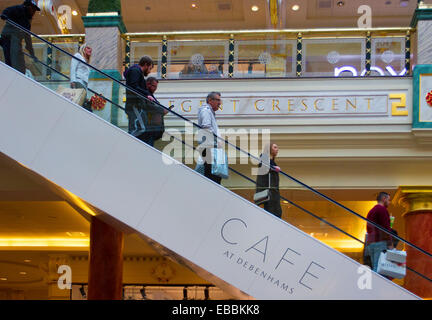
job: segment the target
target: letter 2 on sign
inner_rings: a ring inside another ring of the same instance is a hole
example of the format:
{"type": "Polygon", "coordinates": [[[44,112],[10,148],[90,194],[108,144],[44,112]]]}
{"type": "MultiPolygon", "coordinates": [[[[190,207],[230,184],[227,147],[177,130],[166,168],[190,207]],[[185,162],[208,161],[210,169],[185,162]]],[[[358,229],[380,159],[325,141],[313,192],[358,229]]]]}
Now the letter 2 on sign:
{"type": "Polygon", "coordinates": [[[396,94],[389,94],[389,99],[398,99],[401,101],[397,102],[392,102],[392,116],[408,116],[408,111],[406,108],[406,94],[400,93],[396,94]]]}

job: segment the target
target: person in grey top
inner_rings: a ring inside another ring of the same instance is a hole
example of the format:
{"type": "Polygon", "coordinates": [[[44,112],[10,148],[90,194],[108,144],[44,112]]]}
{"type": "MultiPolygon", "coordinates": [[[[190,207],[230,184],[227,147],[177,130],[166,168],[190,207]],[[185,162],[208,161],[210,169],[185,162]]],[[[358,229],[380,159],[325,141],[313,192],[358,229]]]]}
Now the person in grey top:
{"type": "Polygon", "coordinates": [[[212,170],[211,152],[210,150],[218,145],[218,141],[213,134],[219,136],[219,131],[218,126],[216,120],[216,115],[215,113],[219,108],[221,104],[221,94],[218,92],[210,92],[206,99],[207,104],[202,106],[198,111],[198,124],[202,129],[199,134],[201,136],[200,143],[198,149],[201,150],[201,154],[204,161],[204,176],[210,179],[219,184],[221,183],[221,177],[211,174],[212,170]]]}

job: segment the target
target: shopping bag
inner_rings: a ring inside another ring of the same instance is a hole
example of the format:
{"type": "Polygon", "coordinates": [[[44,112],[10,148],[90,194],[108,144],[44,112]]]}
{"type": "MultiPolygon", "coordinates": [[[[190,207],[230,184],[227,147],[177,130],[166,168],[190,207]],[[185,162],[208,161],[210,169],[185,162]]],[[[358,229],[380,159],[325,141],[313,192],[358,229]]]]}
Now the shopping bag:
{"type": "Polygon", "coordinates": [[[377,273],[381,274],[382,275],[400,279],[405,277],[406,273],[406,266],[402,264],[398,264],[388,260],[387,256],[387,252],[381,252],[378,263],[377,273]]]}
{"type": "Polygon", "coordinates": [[[259,205],[269,201],[270,199],[270,190],[268,189],[261,191],[254,194],[254,201],[256,205],[259,205]]]}
{"type": "Polygon", "coordinates": [[[211,149],[213,162],[212,164],[211,173],[224,179],[227,179],[229,175],[228,172],[228,161],[227,156],[224,150],[219,148],[213,148],[211,149]]]}
{"type": "Polygon", "coordinates": [[[59,86],[56,91],[56,92],[74,103],[75,103],[81,106],[84,102],[85,101],[87,92],[84,88],[78,88],[76,89],[59,86]]]}
{"type": "Polygon", "coordinates": [[[96,94],[95,94],[90,98],[91,108],[94,110],[98,111],[103,110],[105,106],[107,101],[102,97],[96,94]]]}
{"type": "Polygon", "coordinates": [[[407,255],[405,251],[395,250],[397,249],[393,249],[391,250],[387,250],[387,260],[398,263],[406,263],[406,259],[407,255]]]}

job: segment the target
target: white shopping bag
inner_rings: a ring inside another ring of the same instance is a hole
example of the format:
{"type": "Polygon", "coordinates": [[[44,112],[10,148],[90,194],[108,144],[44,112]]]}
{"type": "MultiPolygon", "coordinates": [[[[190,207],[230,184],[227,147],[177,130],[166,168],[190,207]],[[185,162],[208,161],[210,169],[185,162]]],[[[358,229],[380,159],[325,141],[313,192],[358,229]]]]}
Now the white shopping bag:
{"type": "Polygon", "coordinates": [[[407,255],[405,251],[395,250],[397,249],[393,249],[391,250],[387,250],[387,260],[398,263],[406,263],[406,259],[407,255]]]}
{"type": "Polygon", "coordinates": [[[59,86],[56,91],[59,94],[71,101],[79,105],[83,104],[86,98],[86,90],[82,88],[78,88],[76,89],[59,86]]]}
{"type": "Polygon", "coordinates": [[[381,252],[378,263],[377,273],[394,278],[400,279],[405,277],[406,273],[406,266],[404,265],[398,265],[398,264],[388,260],[387,257],[387,253],[385,252],[381,252]]]}

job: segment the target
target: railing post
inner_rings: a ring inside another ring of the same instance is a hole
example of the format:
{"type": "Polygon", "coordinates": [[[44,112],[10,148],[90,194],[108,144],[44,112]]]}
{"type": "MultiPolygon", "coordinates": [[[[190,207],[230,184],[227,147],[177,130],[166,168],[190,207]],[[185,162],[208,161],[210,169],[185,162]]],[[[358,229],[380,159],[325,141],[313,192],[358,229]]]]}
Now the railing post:
{"type": "MultiPolygon", "coordinates": [[[[48,45],[47,50],[47,65],[50,67],[52,67],[52,46],[50,45],[48,45]]],[[[51,70],[50,68],[46,68],[46,78],[47,80],[51,80],[51,70]]],[[[51,43],[52,43],[53,39],[50,37],[49,39],[48,37],[48,42],[51,43]]]]}
{"type": "Polygon", "coordinates": [[[409,30],[406,32],[405,41],[405,63],[406,75],[412,74],[411,73],[411,34],[409,30]]]}
{"type": "Polygon", "coordinates": [[[297,77],[301,77],[302,73],[302,58],[303,60],[302,51],[302,33],[298,33],[297,38],[297,50],[296,59],[297,63],[296,66],[296,75],[297,77]]]}
{"type": "Polygon", "coordinates": [[[233,78],[234,66],[234,52],[235,48],[234,43],[234,35],[232,34],[230,35],[229,44],[229,61],[228,72],[228,76],[229,78],[233,78]]]}
{"type": "Polygon", "coordinates": [[[167,73],[167,36],[165,35],[163,36],[162,45],[162,52],[161,71],[161,75],[162,79],[166,79],[167,73]]]}
{"type": "Polygon", "coordinates": [[[371,72],[371,33],[372,32],[368,31],[366,37],[366,52],[365,59],[366,57],[365,63],[366,71],[365,76],[370,76],[371,72]]]}

